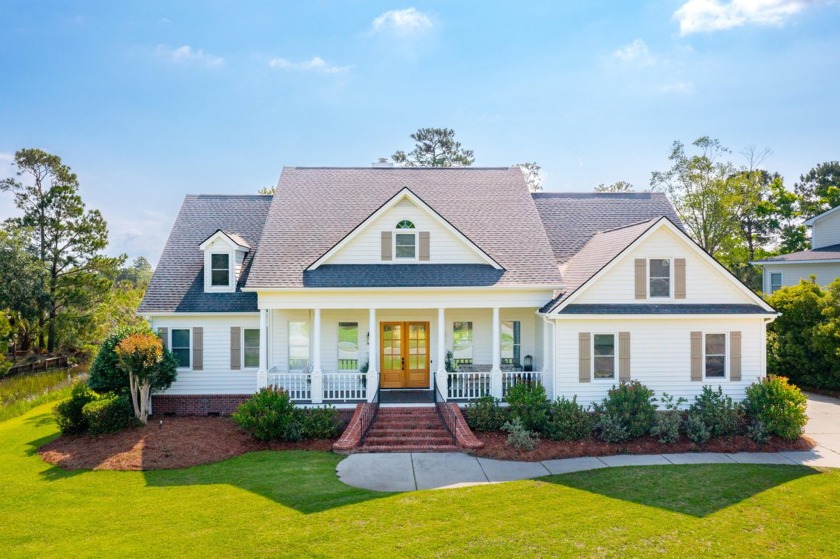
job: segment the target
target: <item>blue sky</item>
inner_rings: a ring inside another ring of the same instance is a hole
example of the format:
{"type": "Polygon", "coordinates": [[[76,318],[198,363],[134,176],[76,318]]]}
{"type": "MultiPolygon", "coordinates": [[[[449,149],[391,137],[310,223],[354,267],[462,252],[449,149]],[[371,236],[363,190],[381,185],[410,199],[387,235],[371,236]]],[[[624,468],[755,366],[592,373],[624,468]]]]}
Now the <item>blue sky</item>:
{"type": "MultiPolygon", "coordinates": [[[[38,147],[57,154],[79,175],[85,202],[103,212],[111,227],[112,252],[157,259],[185,193],[250,193],[276,182],[283,165],[362,166],[413,144],[407,136],[421,126],[453,127],[464,146],[476,151],[476,165],[501,166],[532,160],[543,166],[545,190],[588,191],[600,183],[628,180],[640,190],[648,187],[651,171],[667,169],[671,142],[712,135],[737,152],[750,145],[773,150],[764,166],[783,175],[789,187],[814,164],[840,158],[840,2],[815,0],[654,0],[650,1],[510,2],[83,2],[0,2],[0,123],[0,178],[11,175],[11,154],[23,147],[38,147]]],[[[9,195],[0,193],[0,219],[16,213],[9,195]]]]}

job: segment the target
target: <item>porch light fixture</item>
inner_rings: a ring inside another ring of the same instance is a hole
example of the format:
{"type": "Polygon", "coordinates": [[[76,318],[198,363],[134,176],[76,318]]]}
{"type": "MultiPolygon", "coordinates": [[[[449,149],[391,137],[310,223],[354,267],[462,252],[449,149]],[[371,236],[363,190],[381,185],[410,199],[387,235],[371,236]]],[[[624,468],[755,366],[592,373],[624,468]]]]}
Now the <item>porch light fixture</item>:
{"type": "Polygon", "coordinates": [[[524,371],[529,372],[533,371],[533,359],[531,355],[526,355],[524,358],[524,368],[523,366],[524,371]]]}

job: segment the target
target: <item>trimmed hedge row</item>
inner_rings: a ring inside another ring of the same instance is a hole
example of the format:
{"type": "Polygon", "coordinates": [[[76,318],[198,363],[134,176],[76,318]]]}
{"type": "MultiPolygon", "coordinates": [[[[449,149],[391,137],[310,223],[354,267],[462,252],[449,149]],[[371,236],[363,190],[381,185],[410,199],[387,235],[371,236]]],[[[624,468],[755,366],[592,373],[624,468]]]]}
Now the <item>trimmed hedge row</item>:
{"type": "Polygon", "coordinates": [[[76,434],[89,433],[95,435],[115,432],[140,424],[134,416],[132,405],[126,396],[112,393],[100,394],[94,391],[86,383],[80,383],[73,387],[70,397],[56,405],[53,411],[57,423],[62,434],[76,434]]]}
{"type": "Polygon", "coordinates": [[[297,408],[287,393],[281,389],[268,387],[262,389],[239,407],[232,417],[236,423],[255,439],[263,441],[282,441],[293,442],[305,439],[329,439],[338,436],[341,426],[338,410],[333,406],[326,406],[319,408],[297,408]]]}

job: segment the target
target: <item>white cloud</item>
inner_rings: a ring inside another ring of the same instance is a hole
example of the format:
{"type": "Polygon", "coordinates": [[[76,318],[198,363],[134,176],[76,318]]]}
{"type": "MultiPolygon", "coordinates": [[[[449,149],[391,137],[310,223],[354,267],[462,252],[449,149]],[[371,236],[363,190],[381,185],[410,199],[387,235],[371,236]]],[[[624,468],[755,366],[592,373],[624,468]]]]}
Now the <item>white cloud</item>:
{"type": "Polygon", "coordinates": [[[109,228],[109,244],[108,253],[114,255],[125,253],[129,255],[129,260],[142,255],[149,259],[152,264],[156,265],[166,241],[175,216],[153,211],[140,211],[129,216],[115,212],[105,212],[109,228]]]}
{"type": "Polygon", "coordinates": [[[400,10],[390,10],[383,13],[374,19],[372,23],[372,27],[375,32],[388,30],[397,33],[407,35],[415,34],[431,30],[434,26],[431,18],[427,15],[412,7],[400,10]]]}
{"type": "Polygon", "coordinates": [[[310,71],[331,74],[338,74],[347,72],[351,66],[342,66],[330,65],[323,59],[314,55],[311,59],[299,62],[293,62],[283,58],[277,58],[271,59],[268,63],[270,67],[288,70],[295,70],[310,71]]]}
{"type": "Polygon", "coordinates": [[[684,94],[692,92],[694,90],[694,86],[691,82],[681,81],[676,81],[663,84],[658,87],[660,93],[667,94],[673,93],[676,94],[684,94]]]}
{"type": "Polygon", "coordinates": [[[224,58],[208,54],[201,49],[195,50],[190,45],[185,45],[176,48],[172,48],[162,45],[158,45],[155,51],[157,55],[174,63],[195,63],[203,65],[207,67],[216,67],[224,64],[224,58]]]}
{"type": "Polygon", "coordinates": [[[644,41],[641,39],[635,39],[634,41],[620,48],[613,52],[613,57],[623,62],[637,64],[643,66],[649,66],[654,64],[654,58],[644,41]]]}
{"type": "Polygon", "coordinates": [[[820,3],[816,0],[731,0],[727,2],[719,0],[687,0],[674,14],[680,25],[680,34],[685,35],[698,32],[708,32],[729,29],[750,24],[763,25],[783,25],[786,20],[810,6],[820,3]]]}

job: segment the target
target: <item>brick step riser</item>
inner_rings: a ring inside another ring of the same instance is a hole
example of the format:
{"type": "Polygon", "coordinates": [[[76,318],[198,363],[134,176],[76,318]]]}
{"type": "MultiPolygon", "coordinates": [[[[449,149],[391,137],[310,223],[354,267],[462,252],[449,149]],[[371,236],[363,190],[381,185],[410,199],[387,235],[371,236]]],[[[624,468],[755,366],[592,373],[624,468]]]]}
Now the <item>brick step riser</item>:
{"type": "Polygon", "coordinates": [[[410,434],[414,436],[450,436],[447,430],[441,428],[419,429],[389,429],[376,427],[369,432],[367,436],[401,436],[406,434],[410,434]]]}
{"type": "Polygon", "coordinates": [[[433,421],[439,420],[439,416],[436,414],[411,415],[405,414],[392,414],[384,415],[380,413],[377,417],[377,420],[385,420],[408,421],[426,420],[433,421]]]}
{"type": "Polygon", "coordinates": [[[451,438],[447,436],[442,436],[438,437],[370,437],[366,440],[365,445],[379,446],[384,445],[429,444],[444,445],[450,445],[454,443],[451,438]]]}
{"type": "Polygon", "coordinates": [[[451,445],[446,445],[444,446],[403,446],[399,447],[387,446],[372,446],[368,447],[364,446],[357,448],[356,452],[366,453],[381,452],[454,452],[458,451],[458,447],[451,445]]]}
{"type": "Polygon", "coordinates": [[[388,422],[376,422],[372,429],[404,430],[429,429],[440,429],[441,427],[440,422],[416,422],[410,423],[388,422]]]}

